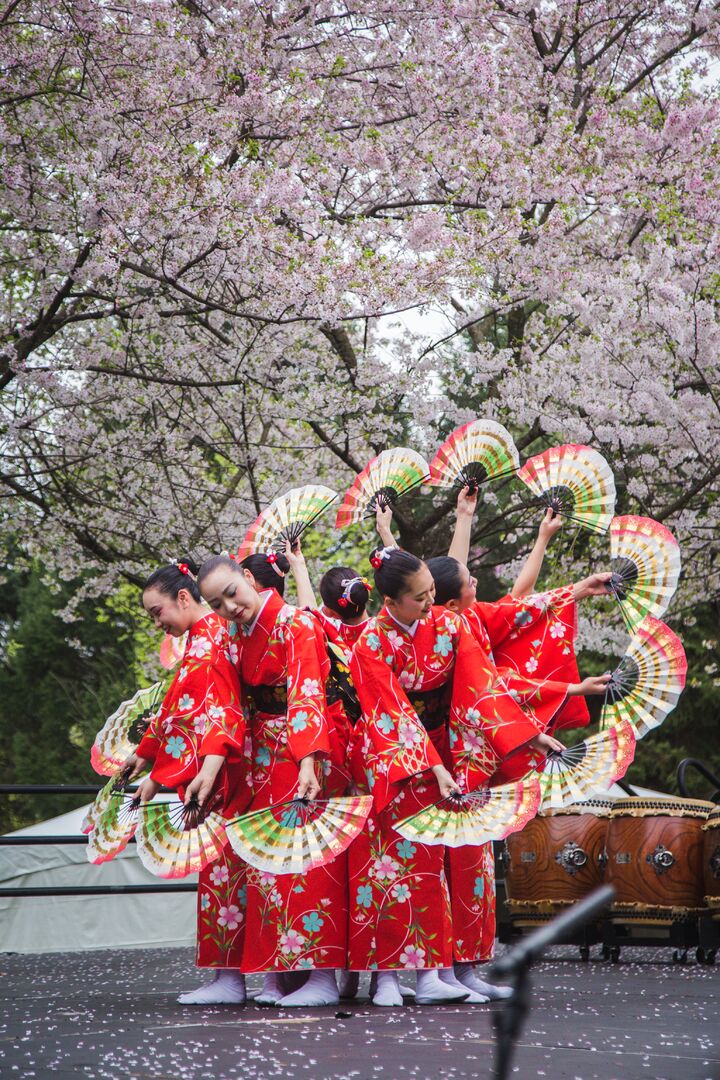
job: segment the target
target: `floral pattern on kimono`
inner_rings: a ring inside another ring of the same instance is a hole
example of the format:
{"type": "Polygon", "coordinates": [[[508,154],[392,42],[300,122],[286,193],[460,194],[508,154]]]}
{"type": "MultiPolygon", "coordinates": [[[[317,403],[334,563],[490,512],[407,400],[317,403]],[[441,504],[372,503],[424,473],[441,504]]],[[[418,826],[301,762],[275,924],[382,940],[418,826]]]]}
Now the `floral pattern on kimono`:
{"type": "MultiPolygon", "coordinates": [[[[196,776],[207,753],[222,756],[226,759],[209,802],[215,811],[229,818],[245,810],[251,797],[251,780],[248,767],[245,721],[238,677],[232,662],[232,649],[226,626],[213,612],[194,623],[188,635],[181,665],[148,731],[137,748],[138,755],[153,761],[152,778],[167,786],[176,787],[179,797],[183,798],[186,785],[196,776]]],[[[240,968],[244,945],[245,903],[245,864],[227,844],[219,859],[200,872],[198,884],[196,962],[198,967],[240,968]]]]}
{"type": "MultiPolygon", "coordinates": [[[[485,929],[475,917],[472,926],[457,908],[464,925],[454,927],[445,865],[454,873],[455,853],[441,847],[404,842],[394,828],[398,820],[438,800],[438,786],[427,770],[442,762],[453,770],[461,783],[472,788],[488,780],[500,760],[538,733],[499,681],[494,665],[460,618],[443,608],[433,608],[428,618],[417,624],[413,633],[397,624],[385,609],[369,625],[355,647],[351,667],[364,713],[354,732],[353,774],[358,788],[375,795],[375,812],[366,831],[348,850],[351,881],[349,959],[351,967],[403,968],[450,965],[458,936],[472,960],[482,958],[485,929]],[[438,709],[426,707],[429,693],[449,686],[443,719],[438,709]],[[392,895],[396,883],[402,895],[392,895]]],[[[456,875],[458,879],[481,874],[481,855],[478,848],[463,851],[456,875]]]]}
{"type": "MultiPolygon", "coordinates": [[[[317,770],[324,775],[330,769],[331,723],[324,692],[329,666],[322,629],[310,613],[286,605],[275,591],[259,594],[265,603],[249,634],[236,629],[232,636],[238,651],[237,663],[241,681],[249,702],[254,788],[253,811],[292,799],[297,794],[299,761],[310,753],[318,756],[317,770]]],[[[347,928],[346,858],[344,854],[327,865],[300,875],[273,875],[247,867],[247,919],[243,968],[245,972],[340,967],[345,965],[347,928]]]]}
{"type": "Polygon", "coordinates": [[[197,621],[189,631],[181,665],[172,681],[159,710],[137,748],[137,756],[153,761],[151,777],[165,786],[174,787],[187,782],[197,776],[203,756],[217,754],[236,761],[243,757],[245,746],[245,719],[237,675],[229,658],[230,642],[225,624],[212,612],[197,621]]]}
{"type": "MultiPolygon", "coordinates": [[[[495,603],[477,602],[465,613],[474,630],[481,628],[493,653],[496,665],[511,686],[521,692],[522,679],[547,684],[570,684],[581,682],[574,645],[577,632],[577,607],[572,583],[556,589],[519,598],[507,596],[495,603]]],[[[553,713],[551,706],[544,709],[548,730],[584,726],[589,723],[590,715],[584,698],[575,696],[565,700],[553,713]]],[[[549,699],[550,690],[545,690],[545,702],[549,699]]]]}

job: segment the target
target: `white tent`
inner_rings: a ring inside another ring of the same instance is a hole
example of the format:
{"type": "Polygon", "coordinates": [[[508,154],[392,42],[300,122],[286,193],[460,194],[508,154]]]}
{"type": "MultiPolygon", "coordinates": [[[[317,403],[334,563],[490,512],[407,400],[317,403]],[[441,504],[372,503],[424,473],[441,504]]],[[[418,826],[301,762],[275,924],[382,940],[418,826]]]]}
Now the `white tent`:
{"type": "MultiPolygon", "coordinates": [[[[0,952],[37,953],[113,948],[184,946],[192,944],[195,938],[195,893],[166,891],[155,893],[76,896],[0,897],[0,952]]],[[[50,842],[45,846],[0,846],[0,888],[163,884],[162,880],[150,874],[137,857],[135,845],[129,845],[120,856],[108,863],[96,866],[87,862],[86,849],[83,844],[63,845],[50,842]]],[[[83,807],[8,835],[14,836],[78,836],[87,807],[83,807]]],[[[197,881],[196,877],[183,879],[189,883],[197,881]]]]}

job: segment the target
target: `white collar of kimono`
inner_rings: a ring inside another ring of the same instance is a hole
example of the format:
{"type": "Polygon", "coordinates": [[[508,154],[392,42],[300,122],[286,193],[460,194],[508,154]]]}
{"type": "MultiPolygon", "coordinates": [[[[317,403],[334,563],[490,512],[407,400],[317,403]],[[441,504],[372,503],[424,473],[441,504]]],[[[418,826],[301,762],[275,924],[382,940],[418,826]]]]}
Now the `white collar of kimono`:
{"type": "Polygon", "coordinates": [[[402,622],[398,619],[388,610],[388,613],[393,621],[413,638],[419,625],[420,620],[416,620],[411,624],[409,625],[402,622]]]}
{"type": "Polygon", "coordinates": [[[250,624],[245,625],[241,625],[241,630],[243,635],[247,636],[251,635],[255,628],[261,615],[263,610],[273,591],[271,588],[259,594],[262,598],[263,597],[261,605],[256,615],[250,624]]]}

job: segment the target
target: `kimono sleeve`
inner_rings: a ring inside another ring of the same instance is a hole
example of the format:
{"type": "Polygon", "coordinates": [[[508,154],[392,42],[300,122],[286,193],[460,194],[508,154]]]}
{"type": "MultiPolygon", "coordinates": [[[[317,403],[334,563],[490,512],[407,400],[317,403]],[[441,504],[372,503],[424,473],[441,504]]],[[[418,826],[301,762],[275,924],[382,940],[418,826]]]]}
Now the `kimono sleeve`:
{"type": "Polygon", "coordinates": [[[246,725],[244,712],[242,706],[240,682],[236,671],[229,661],[221,662],[212,666],[212,674],[208,681],[205,714],[206,718],[198,753],[201,758],[210,755],[220,755],[231,761],[237,761],[243,758],[246,725]]]}
{"type": "Polygon", "coordinates": [[[152,718],[148,728],[136,748],[135,752],[138,757],[154,762],[162,744],[162,739],[159,733],[159,728],[160,718],[163,712],[163,708],[168,696],[167,694],[160,709],[152,718]]]}
{"type": "Polygon", "coordinates": [[[398,679],[392,665],[392,653],[383,654],[380,636],[372,630],[360,638],[354,648],[351,663],[351,673],[378,765],[378,770],[384,773],[388,784],[398,783],[442,763],[441,757],[429,738],[398,679]]]}
{"type": "Polygon", "coordinates": [[[503,760],[536,736],[542,729],[532,715],[528,716],[514,698],[492,662],[464,622],[458,628],[458,641],[450,720],[450,742],[453,765],[456,777],[463,782],[467,790],[471,790],[488,781],[503,760]]]}
{"type": "Polygon", "coordinates": [[[295,611],[284,627],[284,637],[287,666],[287,704],[288,746],[296,763],[309,754],[330,755],[330,722],[325,694],[325,686],[330,666],[325,649],[322,631],[311,615],[301,611],[295,611]]]}
{"type": "MultiPolygon", "coordinates": [[[[479,615],[486,624],[492,642],[495,662],[505,675],[510,668],[520,676],[546,684],[551,682],[568,684],[581,682],[575,651],[575,641],[577,626],[577,610],[573,586],[570,584],[549,592],[516,599],[509,597],[496,604],[482,604],[479,615]],[[511,625],[508,620],[512,611],[511,625]]],[[[553,715],[554,727],[574,727],[589,724],[590,715],[584,698],[575,696],[567,699],[553,715]]],[[[545,693],[545,701],[550,691],[549,686],[545,693]]]]}
{"type": "Polygon", "coordinates": [[[517,598],[509,595],[496,602],[476,602],[474,606],[487,631],[492,649],[497,659],[502,646],[510,639],[514,640],[543,624],[550,626],[558,624],[564,626],[560,636],[574,639],[576,624],[576,609],[573,586],[569,584],[550,591],[517,598]]]}

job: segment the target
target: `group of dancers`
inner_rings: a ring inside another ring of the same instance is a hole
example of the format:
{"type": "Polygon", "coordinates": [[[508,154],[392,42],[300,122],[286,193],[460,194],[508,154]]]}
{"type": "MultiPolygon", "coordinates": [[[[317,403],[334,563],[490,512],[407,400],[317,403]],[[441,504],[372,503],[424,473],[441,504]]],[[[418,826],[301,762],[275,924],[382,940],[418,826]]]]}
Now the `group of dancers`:
{"type": "Polygon", "coordinates": [[[456,524],[448,555],[425,561],[395,545],[390,508],[376,512],[381,545],[370,555],[371,570],[382,605],[375,618],[366,614],[373,587],[360,568],[333,566],[321,577],[318,602],[299,543],[239,561],[223,553],[197,567],[187,558],[155,569],[143,587],[143,605],[156,627],[178,639],[187,634],[183,657],[161,706],[126,767],[142,780],[136,795],[147,804],[163,785],[227,818],[299,797],[314,800],[353,792],[373,795],[373,808],[365,827],[342,855],[304,874],[275,874],[250,867],[229,847],[199,875],[197,920],[197,966],[214,969],[214,981],[178,998],[183,1005],[245,1002],[245,974],[264,973],[257,1004],[325,1007],[357,993],[359,972],[372,972],[370,996],[374,1006],[400,1006],[414,988],[416,1004],[483,1003],[511,992],[484,980],[479,966],[492,957],[495,934],[495,898],[492,844],[448,849],[403,840],[394,827],[401,819],[455,792],[520,779],[552,750],[563,749],[554,732],[589,723],[586,695],[604,695],[609,674],[580,679],[574,648],[577,603],[586,597],[607,596],[608,572],[538,594],[534,590],[547,545],[562,523],[550,510],[510,594],[495,602],[480,601],[467,563],[477,492],[466,486],[458,495],[456,524]],[[285,603],[287,576],[294,576],[298,606],[285,603]],[[415,988],[402,985],[400,975],[416,974],[415,988]]]}

